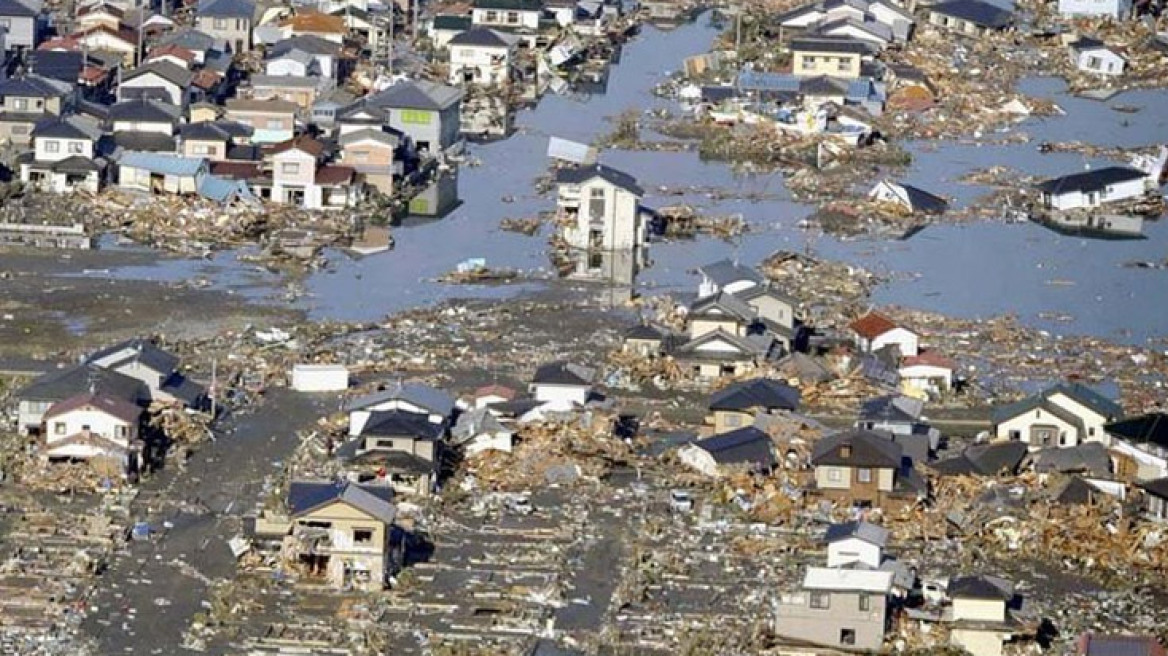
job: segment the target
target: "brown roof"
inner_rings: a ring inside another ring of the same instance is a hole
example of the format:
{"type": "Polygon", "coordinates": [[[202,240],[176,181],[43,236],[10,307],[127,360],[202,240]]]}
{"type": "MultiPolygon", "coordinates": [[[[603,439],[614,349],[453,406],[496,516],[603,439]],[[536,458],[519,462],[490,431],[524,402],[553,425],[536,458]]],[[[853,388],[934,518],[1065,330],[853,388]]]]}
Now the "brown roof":
{"type": "Polygon", "coordinates": [[[909,356],[902,359],[901,364],[901,368],[906,367],[920,365],[932,366],[950,369],[951,370],[955,368],[953,361],[947,358],[938,352],[930,350],[921,352],[916,356],[909,356]]]}
{"type": "Polygon", "coordinates": [[[307,135],[300,135],[287,141],[275,145],[270,149],[269,154],[274,155],[294,149],[298,149],[315,157],[319,157],[324,151],[324,144],[307,135]]]}
{"type": "Polygon", "coordinates": [[[134,30],[123,26],[116,31],[108,26],[99,24],[87,29],[78,32],[73,36],[80,37],[84,37],[96,32],[103,32],[116,37],[126,44],[137,47],[137,35],[134,30]]]}
{"type": "Polygon", "coordinates": [[[246,162],[210,162],[209,166],[211,174],[238,180],[247,180],[261,178],[265,177],[264,176],[260,163],[246,162]]]}
{"type": "Polygon", "coordinates": [[[125,12],[121,9],[103,2],[79,8],[75,14],[79,17],[100,11],[107,13],[120,19],[125,17],[125,12]]]}
{"type": "Polygon", "coordinates": [[[204,90],[208,90],[214,87],[220,81],[220,76],[214,71],[204,69],[197,72],[192,79],[192,85],[204,90]]]}
{"type": "Polygon", "coordinates": [[[498,396],[505,399],[510,400],[514,399],[517,394],[515,390],[508,387],[496,384],[481,387],[475,390],[474,395],[477,399],[488,396],[498,396]]]}
{"type": "Polygon", "coordinates": [[[868,314],[852,322],[850,326],[853,331],[862,337],[868,339],[873,339],[890,331],[898,327],[898,325],[886,316],[876,312],[869,312],[868,314]]]}
{"type": "Polygon", "coordinates": [[[316,173],[315,180],[317,184],[334,185],[350,181],[356,173],[354,168],[343,166],[321,166],[316,173]]]}
{"type": "Polygon", "coordinates": [[[86,393],[56,403],[43,415],[46,420],[72,411],[84,408],[91,408],[130,423],[137,421],[142,413],[142,409],[133,403],[112,397],[86,393]]]}
{"type": "Polygon", "coordinates": [[[280,27],[290,27],[293,32],[308,33],[330,33],[343,34],[347,32],[343,16],[333,16],[313,11],[305,11],[288,18],[280,23],[280,27]]]}
{"type": "Polygon", "coordinates": [[[226,100],[225,105],[229,111],[262,112],[277,113],[295,113],[299,106],[294,103],[289,101],[275,99],[263,100],[240,98],[231,98],[226,100]]]}
{"type": "Polygon", "coordinates": [[[112,439],[96,433],[86,433],[82,432],[62,437],[54,437],[50,443],[46,438],[46,445],[49,453],[58,448],[74,444],[80,444],[101,447],[119,452],[140,450],[142,442],[135,440],[128,449],[112,439]]]}
{"type": "Polygon", "coordinates": [[[167,55],[172,56],[189,64],[195,60],[195,54],[189,50],[175,44],[169,44],[151,50],[146,60],[167,55]]]}

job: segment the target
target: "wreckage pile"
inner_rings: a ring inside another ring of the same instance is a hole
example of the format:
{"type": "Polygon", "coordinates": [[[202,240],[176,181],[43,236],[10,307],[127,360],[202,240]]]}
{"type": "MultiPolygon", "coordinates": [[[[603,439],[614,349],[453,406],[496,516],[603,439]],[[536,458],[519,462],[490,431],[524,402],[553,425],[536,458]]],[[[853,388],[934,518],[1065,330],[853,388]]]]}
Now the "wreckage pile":
{"type": "Polygon", "coordinates": [[[741,236],[748,231],[749,226],[741,214],[713,217],[702,215],[693,207],[686,205],[676,205],[659,208],[656,213],[662,224],[662,234],[667,238],[692,238],[700,234],[707,234],[723,239],[729,239],[741,236]]]}
{"type": "Polygon", "coordinates": [[[760,271],[783,290],[797,299],[805,314],[804,319],[809,324],[820,326],[841,326],[843,318],[849,316],[857,306],[866,302],[872,290],[881,280],[875,275],[858,267],[837,262],[821,260],[806,254],[780,250],[765,259],[759,266],[760,271]]]}

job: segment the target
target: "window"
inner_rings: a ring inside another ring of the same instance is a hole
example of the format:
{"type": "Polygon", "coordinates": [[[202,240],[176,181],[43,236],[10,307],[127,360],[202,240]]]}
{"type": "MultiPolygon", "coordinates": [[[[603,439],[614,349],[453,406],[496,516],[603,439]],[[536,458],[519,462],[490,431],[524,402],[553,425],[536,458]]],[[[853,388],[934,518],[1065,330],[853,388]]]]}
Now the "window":
{"type": "Polygon", "coordinates": [[[365,545],[372,544],[373,540],[373,529],[354,529],[353,534],[353,543],[359,545],[365,545]]]}
{"type": "Polygon", "coordinates": [[[87,432],[91,430],[91,426],[87,424],[83,424],[81,427],[81,431],[87,432]]]}
{"type": "Polygon", "coordinates": [[[58,141],[53,140],[49,141],[46,141],[44,145],[46,153],[58,153],[60,150],[60,145],[58,141]]]}
{"type": "Polygon", "coordinates": [[[221,18],[214,18],[213,21],[213,28],[219,30],[223,30],[228,28],[228,20],[221,18]]]}
{"type": "Polygon", "coordinates": [[[486,11],[485,22],[494,23],[498,21],[498,13],[495,11],[486,11]]]}
{"type": "Polygon", "coordinates": [[[814,70],[816,67],[816,60],[814,56],[805,56],[802,60],[801,67],[806,70],[814,70]]]}
{"type": "Polygon", "coordinates": [[[1088,436],[1094,436],[1096,432],[1096,431],[1095,427],[1091,427],[1089,428],[1088,429],[1088,436]]]}
{"type": "Polygon", "coordinates": [[[65,435],[67,430],[66,423],[62,422],[56,422],[54,425],[54,433],[57,435],[65,435]]]}
{"type": "Polygon", "coordinates": [[[589,218],[594,220],[603,219],[606,210],[605,193],[604,188],[594,188],[590,190],[589,207],[589,218]]]}
{"type": "Polygon", "coordinates": [[[430,124],[432,117],[432,112],[425,110],[403,109],[401,112],[401,119],[402,123],[409,124],[426,125],[430,124]]]}
{"type": "Polygon", "coordinates": [[[857,470],[857,480],[861,483],[870,483],[872,480],[872,470],[869,468],[861,468],[857,470]]]}
{"type": "Polygon", "coordinates": [[[83,142],[77,141],[70,141],[68,144],[68,152],[71,154],[83,154],[84,151],[83,142]]]}
{"type": "Polygon", "coordinates": [[[28,109],[28,99],[22,98],[14,98],[13,101],[13,108],[18,111],[23,111],[28,109]]]}
{"type": "Polygon", "coordinates": [[[195,155],[210,155],[213,151],[213,147],[209,145],[201,145],[197,144],[192,146],[191,152],[195,155]]]}
{"type": "Polygon", "coordinates": [[[860,594],[858,600],[859,598],[858,609],[861,611],[870,611],[870,597],[865,594],[860,594]]]}
{"type": "Polygon", "coordinates": [[[283,119],[268,119],[266,123],[267,129],[276,130],[283,129],[285,125],[283,119]]]}
{"type": "Polygon", "coordinates": [[[810,595],[810,606],[814,609],[830,609],[830,593],[821,591],[812,591],[810,595]]]}
{"type": "Polygon", "coordinates": [[[507,12],[506,19],[507,24],[519,24],[519,16],[518,12],[510,11],[512,12],[507,12]]]}
{"type": "Polygon", "coordinates": [[[245,24],[245,20],[237,18],[235,22],[235,29],[240,30],[246,29],[245,24]]]}
{"type": "Polygon", "coordinates": [[[285,162],[281,164],[281,173],[286,174],[290,174],[294,175],[300,173],[300,164],[296,162],[285,162]]]}
{"type": "Polygon", "coordinates": [[[1035,412],[1035,418],[1041,418],[1041,411],[1040,409],[1036,409],[1035,412]]]}
{"type": "Polygon", "coordinates": [[[127,426],[121,425],[116,427],[116,436],[120,438],[127,438],[129,435],[129,427],[127,426]]]}
{"type": "Polygon", "coordinates": [[[854,629],[845,628],[840,630],[840,645],[855,645],[856,639],[856,633],[854,629]]]}
{"type": "Polygon", "coordinates": [[[838,61],[837,69],[842,72],[850,71],[851,67],[851,61],[847,58],[841,57],[838,61]]]}
{"type": "Polygon", "coordinates": [[[1101,65],[1101,61],[1099,57],[1095,56],[1090,56],[1087,60],[1087,67],[1093,69],[1099,69],[1101,65]]]}
{"type": "Polygon", "coordinates": [[[843,458],[850,458],[852,451],[851,445],[843,445],[840,449],[840,456],[843,458]]]}
{"type": "Polygon", "coordinates": [[[829,481],[838,482],[842,479],[840,469],[836,468],[829,468],[827,471],[828,479],[829,481]]]}
{"type": "Polygon", "coordinates": [[[1009,430],[1008,436],[1010,440],[1017,441],[1021,439],[1021,430],[1009,430]]]}
{"type": "Polygon", "coordinates": [[[362,149],[360,150],[354,150],[350,151],[353,158],[358,159],[365,159],[369,157],[370,151],[362,149]]]}
{"type": "Polygon", "coordinates": [[[726,417],[725,422],[726,426],[737,427],[741,425],[741,416],[735,414],[731,414],[726,417]]]}
{"type": "Polygon", "coordinates": [[[476,52],[472,49],[466,48],[460,48],[458,51],[458,57],[465,59],[473,59],[476,52]]]}

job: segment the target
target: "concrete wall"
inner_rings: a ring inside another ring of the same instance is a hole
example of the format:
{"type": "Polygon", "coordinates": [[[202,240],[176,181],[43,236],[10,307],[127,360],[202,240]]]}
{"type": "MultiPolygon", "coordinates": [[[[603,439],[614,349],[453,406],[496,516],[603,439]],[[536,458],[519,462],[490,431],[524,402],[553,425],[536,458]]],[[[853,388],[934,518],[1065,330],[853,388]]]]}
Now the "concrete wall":
{"type": "Polygon", "coordinates": [[[997,622],[1005,621],[1005,602],[1001,600],[955,598],[952,600],[953,620],[967,620],[997,622]]]}

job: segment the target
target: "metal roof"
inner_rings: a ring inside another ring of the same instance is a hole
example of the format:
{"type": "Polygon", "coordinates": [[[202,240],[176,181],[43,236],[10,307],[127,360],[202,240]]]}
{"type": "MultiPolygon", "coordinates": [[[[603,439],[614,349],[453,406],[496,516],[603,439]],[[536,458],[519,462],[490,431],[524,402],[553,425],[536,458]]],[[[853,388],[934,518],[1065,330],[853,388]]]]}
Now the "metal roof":
{"type": "Polygon", "coordinates": [[[393,85],[380,92],[367,97],[367,102],[372,105],[382,107],[431,110],[440,111],[458,103],[462,98],[462,91],[457,88],[423,80],[406,80],[393,85]]]}
{"type": "Polygon", "coordinates": [[[186,157],[173,154],[130,151],[123,154],[119,160],[119,165],[123,167],[131,167],[145,170],[158,174],[191,177],[195,176],[205,169],[205,159],[186,157]]]}
{"type": "Polygon", "coordinates": [[[595,164],[587,166],[564,168],[556,172],[556,182],[568,184],[580,184],[598,178],[606,181],[637,196],[644,196],[644,191],[638,184],[635,177],[611,167],[599,164],[595,164]]]}
{"type": "Polygon", "coordinates": [[[832,543],[853,537],[883,548],[887,545],[890,533],[888,529],[863,521],[850,521],[829,526],[826,532],[825,539],[828,543],[832,543]]]}
{"type": "Polygon", "coordinates": [[[893,573],[889,571],[816,567],[808,567],[803,582],[803,588],[809,590],[846,591],[855,591],[886,594],[891,591],[892,585],[893,573]]]}
{"type": "Polygon", "coordinates": [[[709,453],[716,462],[724,465],[749,464],[764,468],[773,468],[777,462],[772,440],[766,433],[752,426],[749,426],[692,442],[693,446],[709,453]]]}
{"type": "Polygon", "coordinates": [[[797,409],[800,401],[800,391],[780,381],[764,378],[756,379],[734,383],[720,390],[712,395],[709,404],[710,410],[745,410],[756,408],[791,410],[797,409]]]}

